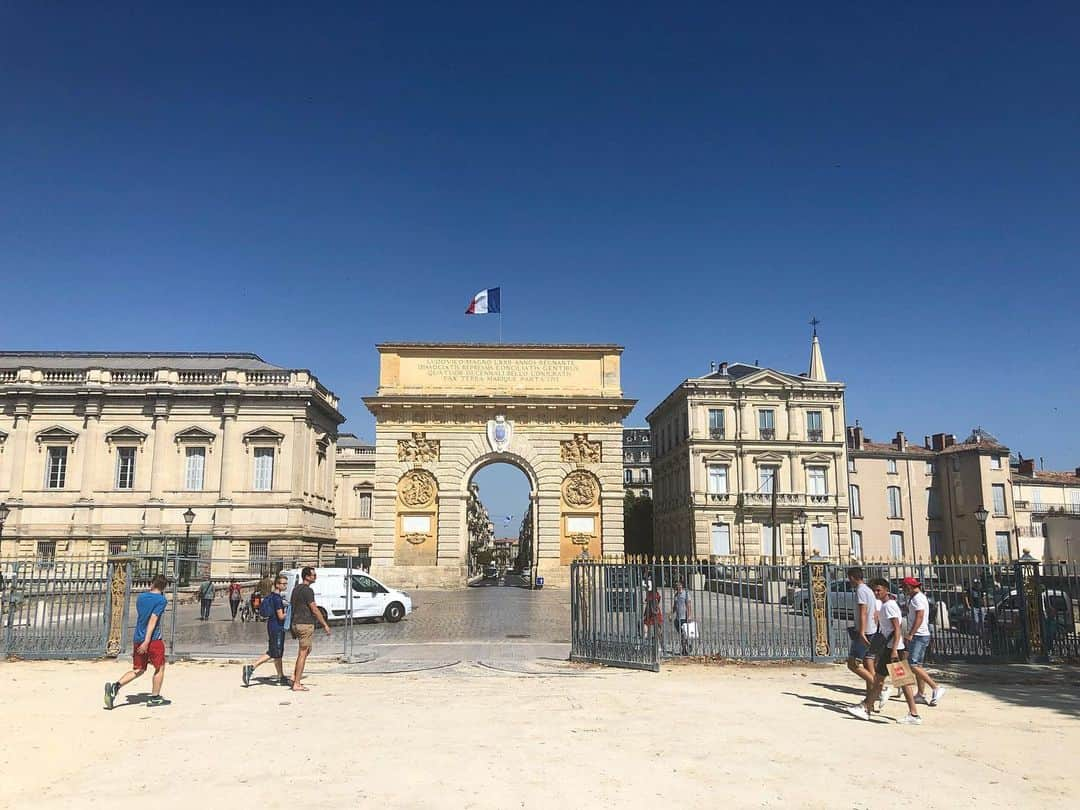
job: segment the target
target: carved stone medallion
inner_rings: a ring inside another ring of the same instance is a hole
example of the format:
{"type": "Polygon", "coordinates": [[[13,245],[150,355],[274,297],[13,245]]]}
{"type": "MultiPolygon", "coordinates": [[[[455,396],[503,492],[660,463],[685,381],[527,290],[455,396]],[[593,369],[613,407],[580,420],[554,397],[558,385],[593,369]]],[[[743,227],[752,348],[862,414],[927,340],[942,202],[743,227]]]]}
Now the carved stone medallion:
{"type": "Polygon", "coordinates": [[[563,482],[563,498],[568,505],[577,508],[586,508],[594,505],[597,501],[599,494],[599,489],[596,480],[590,473],[578,470],[570,473],[563,482]]]}
{"type": "Polygon", "coordinates": [[[492,450],[496,452],[505,452],[510,446],[513,436],[513,423],[506,420],[506,417],[500,415],[487,423],[487,436],[492,450]]]}
{"type": "Polygon", "coordinates": [[[590,464],[601,463],[601,442],[589,441],[587,433],[575,433],[572,440],[560,442],[561,452],[561,460],[564,462],[590,464]]]}
{"type": "Polygon", "coordinates": [[[429,506],[433,504],[436,496],[437,486],[435,479],[431,474],[423,470],[411,470],[402,476],[398,484],[398,494],[402,504],[411,508],[420,508],[429,506]]]}
{"type": "Polygon", "coordinates": [[[397,456],[399,461],[407,461],[423,463],[438,460],[440,455],[440,441],[426,439],[426,433],[417,431],[412,433],[412,439],[397,440],[397,456]]]}

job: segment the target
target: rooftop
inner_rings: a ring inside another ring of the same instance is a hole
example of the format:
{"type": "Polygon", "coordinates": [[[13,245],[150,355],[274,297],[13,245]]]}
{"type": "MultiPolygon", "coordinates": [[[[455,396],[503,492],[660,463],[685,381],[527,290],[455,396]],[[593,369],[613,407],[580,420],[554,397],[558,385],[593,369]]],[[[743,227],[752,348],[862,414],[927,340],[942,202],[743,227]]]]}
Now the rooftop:
{"type": "Polygon", "coordinates": [[[1021,474],[1014,468],[1012,477],[1014,481],[1029,482],[1051,483],[1070,484],[1074,486],[1080,486],[1080,477],[1075,472],[1061,471],[1035,470],[1033,475],[1030,476],[1021,474]]]}
{"type": "Polygon", "coordinates": [[[162,368],[181,370],[282,370],[283,367],[266,362],[256,354],[247,352],[205,352],[103,352],[81,351],[0,351],[0,368],[7,369],[31,368],[46,369],[68,369],[119,368],[129,370],[150,370],[162,368]]]}

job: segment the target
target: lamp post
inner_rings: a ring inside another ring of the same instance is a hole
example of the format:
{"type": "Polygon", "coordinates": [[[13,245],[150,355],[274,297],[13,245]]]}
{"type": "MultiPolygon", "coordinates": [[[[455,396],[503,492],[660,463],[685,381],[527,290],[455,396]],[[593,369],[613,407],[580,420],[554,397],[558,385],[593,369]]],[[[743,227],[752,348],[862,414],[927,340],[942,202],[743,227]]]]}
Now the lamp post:
{"type": "Polygon", "coordinates": [[[989,561],[986,526],[989,512],[981,505],[975,510],[974,515],[980,526],[983,553],[985,562],[989,561]]]}
{"type": "MultiPolygon", "coordinates": [[[[10,513],[10,509],[5,502],[0,503],[0,550],[2,550],[2,538],[4,525],[10,513]]],[[[2,554],[0,554],[0,560],[2,560],[2,554]]]]}
{"type": "MultiPolygon", "coordinates": [[[[194,511],[189,507],[182,515],[185,522],[185,543],[183,551],[185,556],[191,556],[190,551],[190,537],[191,527],[196,515],[194,511]]],[[[184,568],[191,564],[188,561],[184,568]]],[[[188,576],[183,578],[189,579],[189,571],[188,576]]],[[[179,575],[179,569],[176,573],[179,575]]],[[[177,567],[179,568],[179,563],[177,567]]]]}
{"type": "Polygon", "coordinates": [[[795,516],[795,522],[800,526],[801,542],[801,564],[805,566],[806,561],[805,548],[805,527],[808,519],[805,511],[800,510],[795,516]]]}

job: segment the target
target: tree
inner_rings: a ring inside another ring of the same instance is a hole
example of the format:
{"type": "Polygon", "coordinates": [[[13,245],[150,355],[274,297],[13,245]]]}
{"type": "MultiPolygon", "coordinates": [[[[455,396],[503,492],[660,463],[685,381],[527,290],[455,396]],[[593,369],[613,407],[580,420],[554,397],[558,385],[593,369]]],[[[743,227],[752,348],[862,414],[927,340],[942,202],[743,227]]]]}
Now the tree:
{"type": "Polygon", "coordinates": [[[653,506],[651,498],[643,495],[635,497],[631,491],[626,491],[624,498],[624,551],[628,554],[652,555],[654,551],[653,544],[653,506]]]}

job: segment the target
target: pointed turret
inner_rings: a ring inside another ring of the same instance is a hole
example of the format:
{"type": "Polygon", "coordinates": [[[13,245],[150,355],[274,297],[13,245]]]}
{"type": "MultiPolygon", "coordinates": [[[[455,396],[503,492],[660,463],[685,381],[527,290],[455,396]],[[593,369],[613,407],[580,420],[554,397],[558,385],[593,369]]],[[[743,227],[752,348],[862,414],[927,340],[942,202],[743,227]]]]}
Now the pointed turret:
{"type": "Polygon", "coordinates": [[[827,381],[826,372],[823,362],[819,340],[816,331],[816,322],[814,322],[814,331],[812,341],[810,361],[808,375],[808,379],[815,381],[827,381]]]}

